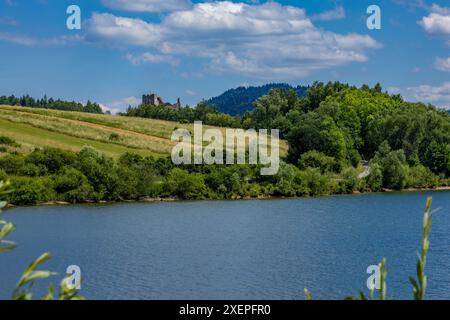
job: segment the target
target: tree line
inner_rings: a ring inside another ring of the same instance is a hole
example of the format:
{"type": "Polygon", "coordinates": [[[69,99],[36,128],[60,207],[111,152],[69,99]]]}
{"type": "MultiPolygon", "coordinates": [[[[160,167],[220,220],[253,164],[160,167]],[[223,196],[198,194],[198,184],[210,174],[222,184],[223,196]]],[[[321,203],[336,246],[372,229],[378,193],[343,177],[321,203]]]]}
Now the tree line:
{"type": "Polygon", "coordinates": [[[409,167],[400,153],[387,150],[376,154],[378,166],[374,165],[373,174],[363,179],[358,178],[359,169],[349,166],[337,170],[335,161],[331,157],[312,152],[303,154],[298,165],[282,162],[279,172],[274,176],[260,176],[261,167],[256,165],[191,165],[177,166],[168,158],[143,157],[135,154],[127,153],[116,160],[99,153],[89,146],[76,153],[52,148],[37,149],[26,155],[12,152],[0,157],[0,180],[10,180],[12,192],[7,195],[7,200],[14,205],[28,205],[56,201],[63,201],[71,203],[108,201],[141,200],[150,198],[163,199],[237,199],[250,198],[310,196],[359,192],[378,191],[381,187],[392,183],[392,187],[432,187],[444,182],[424,166],[418,165],[409,167]],[[396,171],[400,165],[404,171],[396,171]],[[403,181],[400,186],[397,181],[403,181]]]}
{"type": "Polygon", "coordinates": [[[23,107],[38,108],[52,109],[66,111],[73,111],[91,113],[101,114],[103,113],[102,109],[99,104],[89,101],[85,104],[73,101],[66,101],[59,99],[48,98],[45,96],[41,99],[36,99],[28,95],[25,95],[21,97],[16,97],[13,95],[9,96],[0,96],[0,105],[21,106],[23,107]]]}

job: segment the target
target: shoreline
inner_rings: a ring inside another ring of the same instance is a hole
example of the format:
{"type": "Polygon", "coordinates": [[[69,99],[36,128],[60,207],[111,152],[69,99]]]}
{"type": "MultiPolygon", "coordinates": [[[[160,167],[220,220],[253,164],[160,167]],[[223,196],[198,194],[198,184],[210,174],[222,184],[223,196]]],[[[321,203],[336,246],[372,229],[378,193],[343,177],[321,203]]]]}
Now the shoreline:
{"type": "Polygon", "coordinates": [[[450,191],[450,186],[439,186],[441,187],[427,188],[409,188],[400,190],[388,189],[385,188],[378,192],[366,192],[354,191],[353,193],[343,194],[327,194],[316,196],[304,196],[286,197],[268,196],[246,197],[238,197],[230,199],[202,199],[188,200],[175,197],[169,197],[165,198],[159,197],[155,198],[147,197],[137,200],[106,201],[98,201],[98,202],[89,200],[73,203],[67,202],[65,201],[53,200],[41,203],[29,205],[17,205],[7,204],[6,208],[43,207],[85,205],[108,205],[130,203],[156,203],[177,202],[182,203],[182,202],[205,201],[239,201],[262,200],[300,199],[307,198],[314,198],[336,196],[350,196],[389,193],[407,193],[433,191],[450,191]]]}

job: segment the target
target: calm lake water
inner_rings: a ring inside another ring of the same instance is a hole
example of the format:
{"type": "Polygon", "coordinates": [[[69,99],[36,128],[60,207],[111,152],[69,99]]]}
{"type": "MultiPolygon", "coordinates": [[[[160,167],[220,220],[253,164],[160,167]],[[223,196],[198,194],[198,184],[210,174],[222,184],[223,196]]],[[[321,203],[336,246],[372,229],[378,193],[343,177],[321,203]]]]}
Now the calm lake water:
{"type": "MultiPolygon", "coordinates": [[[[427,272],[429,276],[428,298],[450,299],[450,192],[423,192],[362,195],[285,200],[221,202],[201,202],[58,207],[20,208],[8,210],[4,217],[16,223],[17,229],[10,238],[18,242],[19,248],[13,252],[0,255],[0,299],[8,297],[21,273],[29,262],[47,250],[55,257],[44,268],[64,273],[68,265],[80,265],[84,281],[81,293],[91,299],[304,299],[303,288],[307,287],[315,299],[340,299],[361,289],[366,291],[367,267],[378,263],[383,256],[387,257],[388,273],[388,294],[396,298],[408,299],[412,296],[408,276],[415,274],[416,252],[420,245],[422,216],[427,196],[433,195],[434,208],[443,208],[434,218],[427,272]]],[[[61,276],[52,279],[55,284],[59,283],[61,276]]]]}

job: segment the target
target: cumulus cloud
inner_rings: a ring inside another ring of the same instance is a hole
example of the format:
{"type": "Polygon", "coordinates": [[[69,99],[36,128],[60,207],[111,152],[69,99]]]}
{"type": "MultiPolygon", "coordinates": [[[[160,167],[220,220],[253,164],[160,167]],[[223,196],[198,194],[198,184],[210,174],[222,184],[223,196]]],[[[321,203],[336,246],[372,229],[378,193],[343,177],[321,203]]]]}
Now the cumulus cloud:
{"type": "Polygon", "coordinates": [[[160,23],[151,23],[138,19],[119,17],[109,14],[94,14],[88,25],[90,38],[95,41],[103,41],[123,46],[137,46],[149,48],[157,52],[157,60],[164,60],[159,56],[202,58],[209,62],[207,69],[223,72],[231,72],[269,79],[303,77],[317,70],[350,63],[367,61],[367,50],[382,47],[379,43],[370,36],[352,33],[348,34],[340,34],[316,28],[303,9],[291,6],[286,6],[273,2],[258,4],[235,3],[227,1],[194,4],[190,9],[173,12],[163,17],[160,23]]]}
{"type": "Polygon", "coordinates": [[[440,70],[438,71],[450,72],[450,57],[446,58],[441,58],[437,57],[434,65],[435,69],[440,70]]]}
{"type": "Polygon", "coordinates": [[[111,14],[100,14],[94,13],[89,22],[91,32],[101,38],[114,44],[123,44],[130,45],[147,46],[152,43],[157,43],[161,41],[162,29],[159,25],[147,23],[144,20],[120,17],[117,17],[111,14]]]}
{"type": "Polygon", "coordinates": [[[407,88],[405,96],[413,100],[433,104],[441,108],[450,109],[450,82],[445,82],[442,84],[437,86],[427,85],[419,85],[421,86],[407,88]]]}
{"type": "Polygon", "coordinates": [[[192,4],[190,0],[131,0],[102,0],[103,4],[109,8],[114,9],[126,11],[141,12],[167,12],[179,10],[183,10],[189,8],[192,4]]]}
{"type": "Polygon", "coordinates": [[[446,35],[450,37],[450,8],[441,7],[437,5],[433,5],[430,12],[428,16],[423,17],[419,22],[419,23],[427,33],[431,34],[442,35],[446,35]]]}

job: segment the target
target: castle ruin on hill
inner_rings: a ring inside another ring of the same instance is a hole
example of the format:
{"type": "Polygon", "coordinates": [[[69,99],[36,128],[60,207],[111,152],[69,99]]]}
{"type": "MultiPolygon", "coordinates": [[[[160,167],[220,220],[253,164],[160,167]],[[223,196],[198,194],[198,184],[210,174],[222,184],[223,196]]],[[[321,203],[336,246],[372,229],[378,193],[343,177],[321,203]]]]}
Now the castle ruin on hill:
{"type": "Polygon", "coordinates": [[[153,93],[150,94],[142,96],[142,103],[143,105],[156,106],[163,106],[168,108],[177,109],[181,108],[181,103],[180,98],[177,99],[177,103],[173,104],[164,102],[162,98],[159,96],[153,93]]]}

